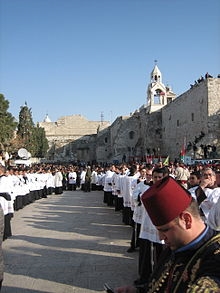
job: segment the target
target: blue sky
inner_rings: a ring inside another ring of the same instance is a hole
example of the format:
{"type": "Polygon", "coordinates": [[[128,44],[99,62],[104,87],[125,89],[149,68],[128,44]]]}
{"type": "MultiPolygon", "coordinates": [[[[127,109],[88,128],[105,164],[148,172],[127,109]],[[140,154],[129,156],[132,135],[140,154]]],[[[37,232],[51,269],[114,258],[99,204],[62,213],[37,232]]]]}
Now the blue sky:
{"type": "Polygon", "coordinates": [[[147,86],[150,81],[150,74],[154,66],[154,59],[158,60],[157,64],[163,75],[163,84],[171,86],[174,92],[179,95],[189,89],[191,83],[207,72],[216,77],[220,72],[220,0],[214,0],[76,0],[0,0],[0,91],[10,103],[9,111],[17,118],[21,107],[26,101],[32,112],[34,122],[42,121],[47,113],[53,122],[62,116],[80,114],[89,120],[100,121],[102,112],[105,120],[113,122],[118,116],[128,115],[146,103],[146,92],[147,86]]]}

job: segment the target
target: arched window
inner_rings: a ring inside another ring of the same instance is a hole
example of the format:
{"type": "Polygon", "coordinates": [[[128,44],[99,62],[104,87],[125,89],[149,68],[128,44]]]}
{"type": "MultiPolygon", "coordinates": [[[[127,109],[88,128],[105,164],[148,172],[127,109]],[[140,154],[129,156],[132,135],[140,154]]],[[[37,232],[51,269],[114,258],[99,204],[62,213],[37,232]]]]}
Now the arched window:
{"type": "Polygon", "coordinates": [[[132,139],[134,138],[134,131],[130,131],[129,134],[129,138],[132,139]]]}
{"type": "Polygon", "coordinates": [[[160,98],[162,91],[159,89],[155,91],[154,98],[154,104],[161,104],[161,98],[160,98]]]}

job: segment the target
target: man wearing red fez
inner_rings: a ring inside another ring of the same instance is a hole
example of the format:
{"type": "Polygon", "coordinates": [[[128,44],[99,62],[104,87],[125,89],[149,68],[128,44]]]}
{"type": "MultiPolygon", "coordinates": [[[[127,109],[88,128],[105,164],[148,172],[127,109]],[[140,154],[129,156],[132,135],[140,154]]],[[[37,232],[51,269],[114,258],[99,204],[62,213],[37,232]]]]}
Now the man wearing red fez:
{"type": "Polygon", "coordinates": [[[121,293],[134,293],[138,292],[149,293],[153,292],[166,293],[195,293],[200,292],[204,293],[215,292],[220,292],[220,233],[207,226],[201,217],[197,202],[193,199],[188,191],[181,186],[171,177],[167,177],[156,183],[142,195],[142,201],[153,223],[156,227],[158,231],[160,239],[164,241],[166,246],[155,269],[152,274],[148,283],[145,288],[137,289],[131,286],[118,287],[114,292],[121,293]]]}

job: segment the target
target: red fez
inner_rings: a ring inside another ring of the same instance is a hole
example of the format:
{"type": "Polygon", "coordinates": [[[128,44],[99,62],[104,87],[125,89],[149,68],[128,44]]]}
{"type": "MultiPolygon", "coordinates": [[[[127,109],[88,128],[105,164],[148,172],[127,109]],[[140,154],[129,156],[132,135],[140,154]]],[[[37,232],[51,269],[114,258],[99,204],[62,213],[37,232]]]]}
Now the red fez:
{"type": "Polygon", "coordinates": [[[156,226],[161,226],[166,224],[178,217],[180,213],[184,211],[190,204],[192,200],[191,194],[171,177],[168,176],[152,185],[148,190],[144,192],[141,198],[145,208],[149,215],[153,224],[156,226]]]}

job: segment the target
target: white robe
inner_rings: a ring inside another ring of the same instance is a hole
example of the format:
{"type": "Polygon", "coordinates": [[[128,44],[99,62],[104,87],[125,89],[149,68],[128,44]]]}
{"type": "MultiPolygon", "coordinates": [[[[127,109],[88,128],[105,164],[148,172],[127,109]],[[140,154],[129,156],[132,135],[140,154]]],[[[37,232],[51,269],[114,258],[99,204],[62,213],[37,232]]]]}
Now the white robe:
{"type": "Polygon", "coordinates": [[[216,204],[212,206],[212,208],[210,209],[207,222],[210,227],[215,230],[220,231],[220,196],[216,204]]]}
{"type": "MultiPolygon", "coordinates": [[[[204,190],[203,190],[206,196],[206,199],[202,201],[202,202],[199,207],[203,212],[205,216],[205,219],[206,223],[209,216],[209,213],[213,206],[218,202],[220,195],[220,187],[219,187],[212,189],[208,188],[204,188],[204,190]]],[[[197,188],[192,188],[188,190],[191,193],[192,197],[196,199],[196,195],[195,193],[197,188]]]]}
{"type": "MultiPolygon", "coordinates": [[[[157,243],[163,244],[164,243],[160,240],[158,232],[156,228],[153,224],[143,204],[143,202],[141,206],[142,210],[142,217],[141,228],[139,238],[146,239],[152,242],[157,243]]],[[[147,185],[144,185],[145,187],[143,189],[142,196],[144,192],[145,191],[151,186],[147,185]]]]}

